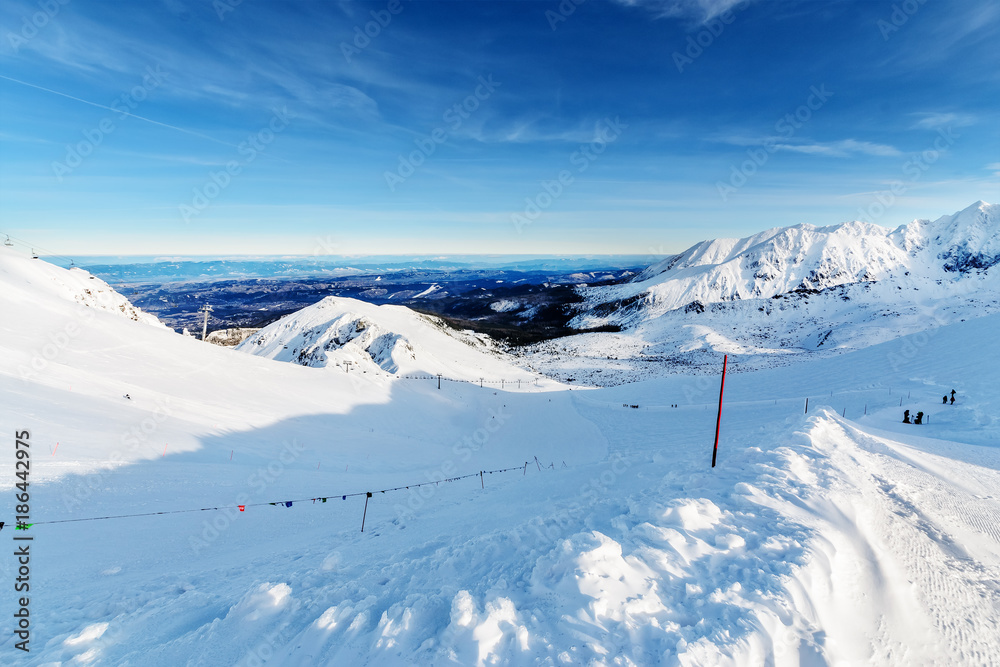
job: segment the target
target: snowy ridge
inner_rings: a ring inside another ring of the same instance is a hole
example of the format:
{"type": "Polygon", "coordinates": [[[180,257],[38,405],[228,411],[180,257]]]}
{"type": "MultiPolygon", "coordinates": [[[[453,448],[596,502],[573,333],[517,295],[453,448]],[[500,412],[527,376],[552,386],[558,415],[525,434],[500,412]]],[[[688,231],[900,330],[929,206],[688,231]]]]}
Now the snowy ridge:
{"type": "Polygon", "coordinates": [[[165,327],[154,315],[147,313],[136,307],[104,281],[79,268],[63,269],[38,259],[31,259],[7,247],[0,247],[0,274],[6,298],[20,303],[33,302],[39,307],[58,310],[64,307],[64,302],[69,301],[80,306],[117,313],[133,321],[160,327],[165,327]]]}
{"type": "Polygon", "coordinates": [[[370,304],[350,298],[328,297],[319,302],[278,320],[248,338],[235,349],[271,359],[315,367],[343,366],[348,361],[357,368],[401,375],[412,373],[440,374],[451,379],[476,380],[480,378],[514,380],[536,377],[506,362],[487,336],[453,330],[437,318],[417,313],[403,306],[370,304]]]}
{"type": "Polygon", "coordinates": [[[610,385],[670,373],[709,369],[715,373],[715,352],[728,353],[735,370],[764,367],[857,349],[946,324],[1000,312],[1000,206],[978,202],[962,211],[931,221],[917,220],[893,230],[855,221],[823,228],[806,225],[771,230],[748,238],[708,241],[651,266],[630,283],[581,289],[585,302],[571,325],[584,329],[613,323],[624,327],[621,333],[583,334],[534,345],[526,352],[533,365],[554,377],[572,377],[591,384],[610,385]]]}
{"type": "Polygon", "coordinates": [[[584,290],[588,303],[598,314],[582,314],[576,326],[593,326],[595,320],[633,325],[695,302],[706,303],[745,299],[767,298],[797,290],[821,290],[840,285],[896,279],[908,284],[917,282],[903,280],[912,270],[925,280],[944,279],[954,282],[971,271],[987,269],[1000,261],[1000,207],[980,201],[960,212],[934,221],[916,220],[895,230],[857,221],[822,227],[805,224],[769,230],[743,239],[723,239],[701,242],[679,255],[650,266],[629,283],[584,290]],[[642,304],[633,308],[621,307],[630,303],[642,304]]]}

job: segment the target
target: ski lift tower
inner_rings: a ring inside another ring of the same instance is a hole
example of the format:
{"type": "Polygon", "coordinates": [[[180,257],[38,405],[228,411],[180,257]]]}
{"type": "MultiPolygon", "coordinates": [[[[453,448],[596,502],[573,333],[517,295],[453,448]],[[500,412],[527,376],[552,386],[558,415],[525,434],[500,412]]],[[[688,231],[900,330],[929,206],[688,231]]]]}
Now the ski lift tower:
{"type": "Polygon", "coordinates": [[[199,311],[204,313],[204,317],[203,332],[202,341],[206,340],[207,334],[207,329],[209,313],[213,311],[213,309],[210,305],[206,303],[199,311]]]}

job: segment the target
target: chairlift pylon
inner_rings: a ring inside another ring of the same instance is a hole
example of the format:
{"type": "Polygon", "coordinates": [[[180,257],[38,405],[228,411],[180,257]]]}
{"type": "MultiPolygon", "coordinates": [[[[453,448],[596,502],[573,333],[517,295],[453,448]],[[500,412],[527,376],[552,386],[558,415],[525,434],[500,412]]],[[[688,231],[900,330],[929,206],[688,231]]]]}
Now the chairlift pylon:
{"type": "Polygon", "coordinates": [[[6,235],[6,239],[4,243],[5,246],[9,247],[13,247],[14,244],[11,241],[9,235],[6,235]]]}
{"type": "Polygon", "coordinates": [[[37,259],[40,257],[36,254],[32,247],[31,252],[32,259],[37,259]]]}

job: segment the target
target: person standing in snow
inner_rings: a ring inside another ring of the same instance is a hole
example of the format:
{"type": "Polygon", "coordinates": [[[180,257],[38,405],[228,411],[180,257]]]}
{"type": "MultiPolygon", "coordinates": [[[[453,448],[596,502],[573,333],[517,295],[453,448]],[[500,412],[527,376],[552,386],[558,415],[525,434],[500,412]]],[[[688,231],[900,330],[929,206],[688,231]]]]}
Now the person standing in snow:
{"type": "Polygon", "coordinates": [[[907,424],[911,423],[910,418],[910,411],[905,409],[904,414],[903,423],[907,424]]]}
{"type": "Polygon", "coordinates": [[[953,405],[955,401],[955,399],[954,392],[951,397],[951,405],[953,405]]]}
{"type": "Polygon", "coordinates": [[[918,425],[922,424],[922,421],[924,413],[922,411],[918,411],[918,412],[913,423],[918,425]]]}
{"type": "Polygon", "coordinates": [[[943,404],[947,404],[948,402],[948,398],[947,394],[943,396],[943,404]]]}

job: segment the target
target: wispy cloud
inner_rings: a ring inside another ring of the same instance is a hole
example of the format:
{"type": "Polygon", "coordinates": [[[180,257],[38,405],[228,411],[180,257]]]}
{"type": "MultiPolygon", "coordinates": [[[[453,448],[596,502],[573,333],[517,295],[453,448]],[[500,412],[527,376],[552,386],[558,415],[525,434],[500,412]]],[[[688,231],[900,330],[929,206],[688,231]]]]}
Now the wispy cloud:
{"type": "Polygon", "coordinates": [[[930,129],[932,130],[944,127],[961,127],[974,125],[977,121],[976,117],[970,114],[949,112],[919,112],[910,115],[918,117],[910,129],[930,129]]]}
{"type": "Polygon", "coordinates": [[[655,18],[676,18],[704,22],[740,5],[748,4],[748,0],[615,0],[621,4],[632,7],[639,7],[652,13],[655,18]]]}
{"type": "Polygon", "coordinates": [[[534,118],[519,120],[489,135],[482,135],[478,138],[485,142],[508,143],[561,142],[572,143],[585,143],[598,140],[605,125],[603,120],[582,121],[567,125],[557,119],[539,116],[534,118]]]}
{"type": "Polygon", "coordinates": [[[854,139],[847,139],[829,142],[791,141],[783,137],[748,138],[744,137],[728,137],[720,140],[724,143],[740,146],[763,146],[772,147],[777,151],[787,151],[832,157],[849,157],[853,155],[865,155],[883,157],[899,156],[903,153],[893,146],[854,139]]]}

